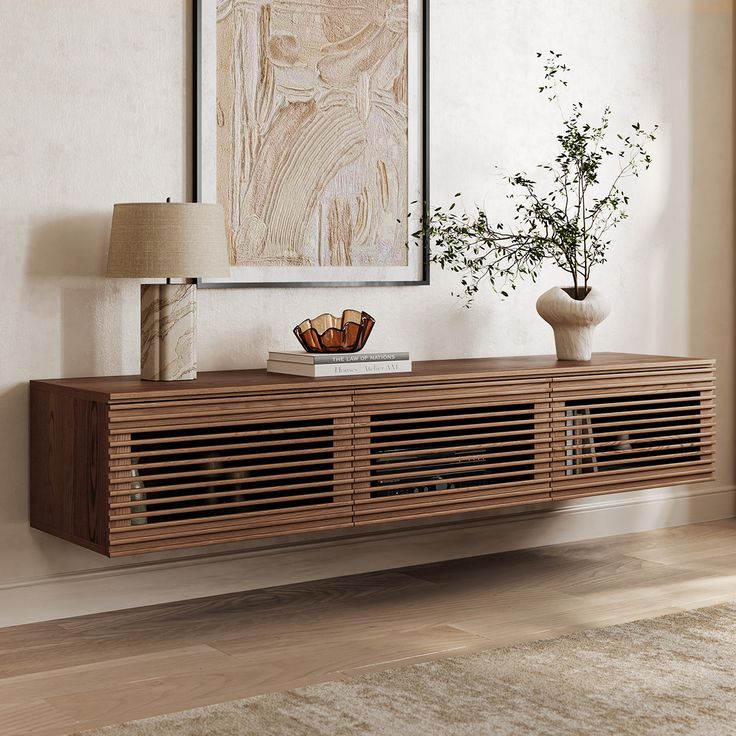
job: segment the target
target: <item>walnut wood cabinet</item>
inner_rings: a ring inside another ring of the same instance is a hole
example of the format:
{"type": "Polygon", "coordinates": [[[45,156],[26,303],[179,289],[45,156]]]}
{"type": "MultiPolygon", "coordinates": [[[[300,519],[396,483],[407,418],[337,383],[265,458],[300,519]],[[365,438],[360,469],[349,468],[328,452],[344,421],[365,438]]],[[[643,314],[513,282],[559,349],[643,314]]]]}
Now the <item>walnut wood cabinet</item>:
{"type": "Polygon", "coordinates": [[[260,370],[204,373],[195,381],[156,384],[133,377],[89,378],[30,382],[31,526],[112,557],[251,539],[402,522],[561,499],[711,480],[715,439],[714,364],[711,360],[619,354],[596,354],[590,363],[559,362],[546,356],[420,362],[411,374],[310,379],[269,374],[260,370]]]}

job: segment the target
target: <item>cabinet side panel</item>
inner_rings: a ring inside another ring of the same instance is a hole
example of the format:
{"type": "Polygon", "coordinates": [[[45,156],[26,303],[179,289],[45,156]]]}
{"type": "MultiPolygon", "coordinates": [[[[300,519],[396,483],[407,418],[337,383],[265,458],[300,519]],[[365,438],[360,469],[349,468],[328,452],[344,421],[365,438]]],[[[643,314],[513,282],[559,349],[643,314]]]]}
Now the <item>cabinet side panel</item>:
{"type": "Polygon", "coordinates": [[[106,552],[106,481],[105,406],[92,401],[44,391],[32,385],[30,395],[30,522],[33,527],[100,552],[106,552]]]}
{"type": "Polygon", "coordinates": [[[76,537],[89,540],[95,545],[106,546],[108,525],[107,520],[107,473],[108,469],[106,420],[107,410],[106,405],[91,401],[74,399],[75,424],[73,515],[73,531],[76,537]]]}
{"type": "Polygon", "coordinates": [[[41,529],[46,529],[53,525],[54,515],[53,491],[59,485],[58,480],[52,477],[52,470],[57,464],[54,460],[56,449],[51,437],[53,433],[52,403],[52,395],[37,388],[32,384],[30,390],[29,444],[30,513],[31,526],[41,529]]]}

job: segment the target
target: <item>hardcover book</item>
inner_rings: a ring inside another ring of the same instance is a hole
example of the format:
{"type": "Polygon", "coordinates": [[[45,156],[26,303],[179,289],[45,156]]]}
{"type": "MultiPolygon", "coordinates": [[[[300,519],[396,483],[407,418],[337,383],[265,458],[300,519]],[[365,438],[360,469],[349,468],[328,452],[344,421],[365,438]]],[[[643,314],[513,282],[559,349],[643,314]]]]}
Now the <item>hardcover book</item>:
{"type": "Polygon", "coordinates": [[[410,353],[405,351],[360,353],[309,353],[302,351],[269,351],[269,360],[299,363],[309,365],[322,365],[364,363],[385,362],[406,361],[410,360],[410,353]]]}
{"type": "Polygon", "coordinates": [[[312,364],[269,359],[267,363],[267,371],[275,373],[279,373],[309,377],[324,377],[348,375],[379,374],[392,373],[411,372],[411,360],[385,360],[356,362],[312,364]]]}

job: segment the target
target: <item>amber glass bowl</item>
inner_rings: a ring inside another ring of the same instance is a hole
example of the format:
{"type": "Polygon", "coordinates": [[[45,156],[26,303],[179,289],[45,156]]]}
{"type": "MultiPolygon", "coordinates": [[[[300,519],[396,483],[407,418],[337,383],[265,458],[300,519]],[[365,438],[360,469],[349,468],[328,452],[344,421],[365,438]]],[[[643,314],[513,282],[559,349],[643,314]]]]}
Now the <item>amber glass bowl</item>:
{"type": "Polygon", "coordinates": [[[326,313],[312,319],[305,320],[294,328],[294,333],[303,348],[310,353],[347,353],[360,351],[365,345],[375,323],[374,319],[366,312],[348,309],[339,317],[326,313]]]}

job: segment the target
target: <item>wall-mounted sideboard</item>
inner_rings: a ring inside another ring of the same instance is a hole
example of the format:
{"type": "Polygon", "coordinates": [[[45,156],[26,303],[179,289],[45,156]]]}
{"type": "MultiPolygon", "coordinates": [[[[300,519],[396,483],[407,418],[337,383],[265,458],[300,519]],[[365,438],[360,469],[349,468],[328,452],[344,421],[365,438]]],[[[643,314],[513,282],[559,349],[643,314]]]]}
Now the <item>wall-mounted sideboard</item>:
{"type": "Polygon", "coordinates": [[[560,362],[546,356],[418,362],[411,374],[308,379],[253,370],[203,373],[194,381],[168,383],[146,382],[135,376],[31,381],[30,441],[31,526],[111,557],[291,534],[322,533],[341,528],[374,526],[524,504],[550,503],[561,499],[704,481],[713,478],[715,429],[714,364],[712,360],[602,353],[588,363],[560,362]]]}

